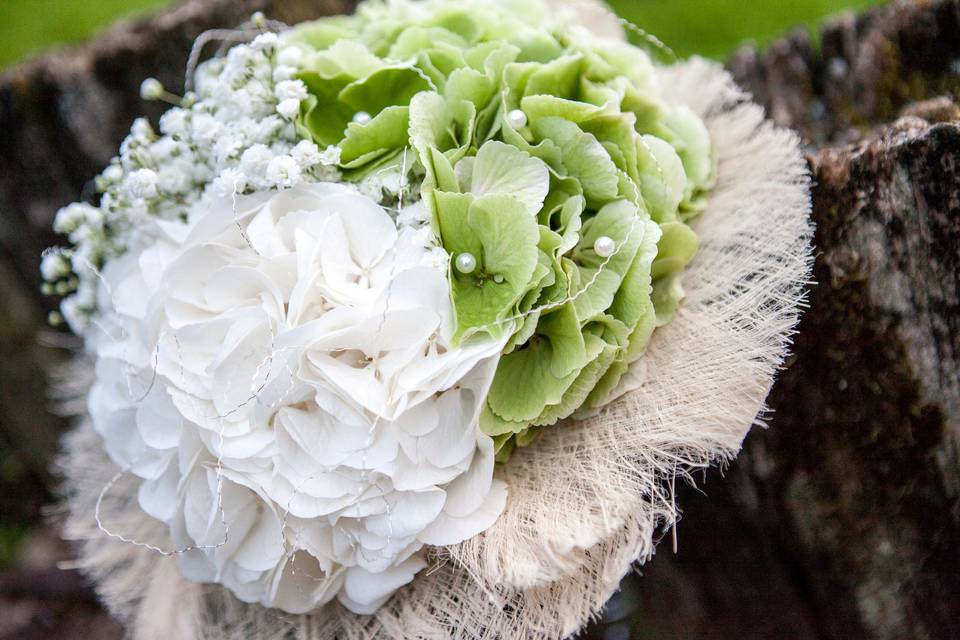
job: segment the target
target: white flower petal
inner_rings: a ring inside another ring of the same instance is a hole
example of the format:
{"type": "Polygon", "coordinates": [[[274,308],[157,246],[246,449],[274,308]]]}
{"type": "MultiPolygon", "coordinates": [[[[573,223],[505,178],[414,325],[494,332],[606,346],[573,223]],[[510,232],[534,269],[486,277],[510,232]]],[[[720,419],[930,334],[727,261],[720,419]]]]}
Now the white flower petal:
{"type": "Polygon", "coordinates": [[[456,544],[477,535],[492,526],[502,512],[506,503],[507,491],[506,484],[499,480],[494,480],[491,489],[480,508],[466,517],[456,518],[443,513],[428,527],[418,535],[418,539],[425,544],[437,546],[456,544]]]}
{"type": "Polygon", "coordinates": [[[425,560],[416,555],[399,565],[381,573],[371,573],[359,567],[352,568],[347,571],[344,589],[338,596],[339,601],[356,614],[370,614],[377,610],[390,596],[397,589],[411,581],[416,573],[426,566],[425,560]]]}

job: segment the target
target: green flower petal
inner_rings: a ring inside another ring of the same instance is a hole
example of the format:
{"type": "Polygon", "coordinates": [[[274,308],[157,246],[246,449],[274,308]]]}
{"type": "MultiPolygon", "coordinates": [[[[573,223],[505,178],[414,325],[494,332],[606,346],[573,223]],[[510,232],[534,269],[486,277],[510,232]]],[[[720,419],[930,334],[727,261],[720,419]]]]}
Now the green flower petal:
{"type": "Polygon", "coordinates": [[[562,156],[562,162],[569,176],[576,177],[582,186],[584,194],[590,206],[601,206],[617,197],[618,189],[617,169],[607,152],[595,137],[582,131],[576,124],[557,117],[549,117],[534,121],[531,127],[539,140],[548,140],[560,148],[562,156]]]}
{"type": "Polygon", "coordinates": [[[320,48],[309,60],[305,65],[306,70],[317,74],[325,78],[344,76],[356,79],[368,76],[387,64],[361,43],[350,39],[340,39],[333,43],[327,48],[320,48]]]}
{"type": "Polygon", "coordinates": [[[538,248],[539,232],[536,220],[527,213],[522,203],[510,195],[489,195],[475,198],[469,194],[454,198],[447,196],[437,199],[437,212],[443,245],[454,256],[466,250],[476,257],[478,265],[472,274],[451,273],[453,299],[457,322],[456,340],[480,331],[498,335],[514,328],[515,322],[504,324],[504,319],[510,316],[529,288],[538,263],[538,248]],[[464,204],[471,200],[464,217],[464,204]]]}
{"type": "Polygon", "coordinates": [[[529,78],[526,84],[524,92],[526,96],[537,95],[548,95],[560,98],[570,98],[576,95],[579,87],[579,80],[583,62],[583,55],[566,55],[550,61],[536,69],[529,78]]]}
{"type": "Polygon", "coordinates": [[[659,241],[657,255],[651,266],[651,278],[656,279],[668,275],[681,272],[692,260],[697,250],[699,242],[696,235],[689,226],[680,222],[661,224],[662,236],[659,241]]]}
{"type": "Polygon", "coordinates": [[[538,328],[537,334],[549,340],[552,347],[551,361],[549,370],[551,375],[557,378],[564,378],[584,367],[588,360],[584,339],[574,305],[569,302],[541,318],[538,328]]]}
{"type": "Polygon", "coordinates": [[[338,41],[354,43],[350,38],[356,37],[356,23],[350,16],[333,16],[322,20],[302,23],[296,26],[285,35],[286,42],[293,44],[301,44],[312,50],[326,50],[338,41]]]}
{"type": "Polygon", "coordinates": [[[613,362],[620,347],[616,344],[609,343],[599,336],[589,333],[586,336],[587,353],[591,356],[587,365],[579,371],[566,390],[560,401],[549,406],[531,423],[535,426],[547,426],[555,423],[570,416],[586,402],[591,392],[613,362]]]}
{"type": "Polygon", "coordinates": [[[674,221],[677,217],[677,210],[686,190],[687,179],[682,161],[672,146],[662,139],[649,135],[645,135],[638,139],[637,149],[641,188],[643,199],[653,219],[661,223],[674,221]]]}
{"type": "Polygon", "coordinates": [[[577,124],[581,124],[592,118],[600,117],[605,111],[603,106],[561,98],[551,95],[531,95],[523,98],[520,102],[521,108],[532,120],[536,120],[551,117],[558,117],[577,124]]]}
{"type": "Polygon", "coordinates": [[[396,106],[406,106],[415,95],[433,88],[422,72],[410,67],[384,67],[346,86],[339,95],[339,99],[343,104],[353,108],[354,113],[362,111],[375,115],[387,107],[396,106]]]}
{"type": "Polygon", "coordinates": [[[463,49],[469,44],[463,37],[443,27],[430,27],[412,26],[402,32],[389,50],[388,57],[395,60],[404,60],[416,56],[423,51],[433,49],[442,44],[449,44],[455,49],[463,49]]]}
{"type": "Polygon", "coordinates": [[[678,106],[666,118],[665,123],[676,135],[676,150],[683,163],[686,175],[690,183],[689,190],[701,189],[707,187],[712,180],[714,169],[714,164],[709,133],[703,121],[688,108],[684,106],[678,106]]]}
{"type": "Polygon", "coordinates": [[[681,301],[685,295],[681,279],[681,274],[677,273],[654,281],[653,285],[652,300],[656,314],[656,327],[667,325],[673,318],[681,301]]]}
{"type": "Polygon", "coordinates": [[[482,146],[474,159],[469,162],[461,161],[457,168],[462,166],[469,169],[469,173],[464,172],[460,182],[465,190],[479,196],[491,194],[511,195],[521,202],[529,215],[536,215],[542,207],[549,188],[550,178],[548,169],[542,161],[512,146],[492,140],[482,146]]]}
{"type": "Polygon", "coordinates": [[[636,207],[627,201],[621,200],[607,205],[583,226],[581,242],[573,252],[573,256],[579,268],[583,291],[577,290],[576,304],[578,318],[589,320],[605,313],[610,307],[626,273],[632,264],[645,231],[644,220],[639,217],[636,207]],[[602,236],[612,237],[618,248],[615,254],[608,259],[598,256],[593,248],[596,240],[602,236]]]}
{"type": "Polygon", "coordinates": [[[579,370],[573,372],[564,378],[556,378],[551,372],[553,349],[551,342],[535,335],[525,348],[502,357],[495,377],[487,398],[487,404],[492,412],[505,421],[522,423],[520,431],[538,418],[548,406],[560,403],[566,391],[577,377],[579,370]]]}
{"type": "Polygon", "coordinates": [[[653,221],[646,221],[644,235],[633,263],[625,276],[609,310],[610,315],[622,322],[630,331],[628,351],[624,354],[626,362],[633,362],[641,355],[646,346],[655,327],[655,312],[651,298],[652,292],[652,281],[651,270],[653,262],[657,255],[658,243],[661,237],[661,229],[653,221]]]}
{"type": "Polygon", "coordinates": [[[347,126],[345,138],[341,143],[341,165],[346,168],[354,168],[394,152],[408,143],[409,108],[405,106],[386,107],[367,124],[351,123],[347,126]]]}
{"type": "Polygon", "coordinates": [[[345,74],[327,78],[316,72],[302,72],[298,76],[307,86],[310,95],[307,102],[308,106],[301,124],[316,142],[324,146],[337,144],[342,140],[347,126],[355,114],[354,109],[340,102],[339,93],[354,80],[345,74]]]}

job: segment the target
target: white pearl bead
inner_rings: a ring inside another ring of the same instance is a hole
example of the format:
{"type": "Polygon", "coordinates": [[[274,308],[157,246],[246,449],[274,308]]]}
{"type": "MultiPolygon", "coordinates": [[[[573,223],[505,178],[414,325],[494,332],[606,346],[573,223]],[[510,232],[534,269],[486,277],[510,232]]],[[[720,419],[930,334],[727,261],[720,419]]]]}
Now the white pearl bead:
{"type": "Polygon", "coordinates": [[[165,94],[165,89],[158,79],[150,77],[144,80],[140,87],[140,94],[142,99],[150,101],[154,100],[158,100],[165,94]]]}
{"type": "Polygon", "coordinates": [[[455,269],[461,273],[468,274],[474,272],[477,266],[477,259],[470,253],[465,252],[458,255],[455,260],[455,269]]]}
{"type": "Polygon", "coordinates": [[[368,113],[363,111],[360,111],[355,114],[352,119],[353,122],[359,124],[364,125],[368,123],[372,120],[372,116],[368,113]]]}
{"type": "Polygon", "coordinates": [[[498,274],[494,276],[493,281],[497,284],[502,284],[504,281],[504,276],[498,274]]]}
{"type": "Polygon", "coordinates": [[[597,238],[594,244],[594,252],[600,257],[607,258],[613,255],[616,250],[616,244],[614,240],[607,236],[602,236],[597,238]]]}
{"type": "Polygon", "coordinates": [[[523,128],[527,125],[528,121],[526,114],[520,109],[511,110],[507,115],[507,119],[512,128],[517,129],[523,128]]]}

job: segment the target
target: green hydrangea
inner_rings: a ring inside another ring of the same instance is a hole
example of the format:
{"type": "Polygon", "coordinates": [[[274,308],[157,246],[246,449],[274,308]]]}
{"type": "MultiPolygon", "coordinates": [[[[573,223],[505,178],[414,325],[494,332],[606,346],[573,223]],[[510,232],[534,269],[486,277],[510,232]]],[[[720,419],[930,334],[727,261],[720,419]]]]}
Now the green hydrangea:
{"type": "Polygon", "coordinates": [[[310,49],[301,77],[309,91],[297,125],[318,144],[339,146],[345,178],[357,180],[397,163],[405,149],[414,151],[423,180],[421,194],[429,208],[437,238],[453,258],[469,252],[478,263],[470,273],[449,270],[458,341],[486,333],[506,339],[506,346],[481,419],[481,428],[495,439],[500,460],[532,440],[540,428],[607,403],[631,363],[641,356],[655,328],[669,321],[682,297],[681,274],[697,250],[697,237],[687,224],[701,210],[715,171],[710,139],[703,122],[690,110],[663,100],[654,66],[646,52],[626,43],[595,37],[584,29],[555,20],[540,0],[468,0],[456,3],[430,0],[365,4],[356,16],[326,19],[298,27],[287,37],[310,49]],[[599,255],[595,248],[598,238],[614,240],[614,254],[599,255]]]}

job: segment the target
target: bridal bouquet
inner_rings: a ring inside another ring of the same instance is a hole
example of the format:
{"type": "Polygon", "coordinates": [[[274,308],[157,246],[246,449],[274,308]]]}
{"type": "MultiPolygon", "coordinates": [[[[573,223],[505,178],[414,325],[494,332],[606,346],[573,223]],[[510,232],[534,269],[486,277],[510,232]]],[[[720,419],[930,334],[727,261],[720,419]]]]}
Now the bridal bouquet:
{"type": "Polygon", "coordinates": [[[632,562],[652,556],[655,532],[678,517],[670,488],[675,477],[732,456],[759,411],[796,319],[808,262],[807,185],[795,138],[771,127],[718,68],[701,60],[663,68],[622,37],[619,23],[598,6],[529,0],[368,0],[355,13],[278,30],[259,16],[245,42],[197,67],[191,93],[175,99],[154,79],[143,82],[143,97],[176,102],[155,127],[140,119],[98,180],[99,201],[61,209],[54,224],[70,246],[47,251],[42,266],[48,291],[65,296],[57,317],[83,338],[93,372],[81,426],[69,437],[65,459],[69,537],[84,541],[79,561],[136,638],[557,637],[574,632],[597,612],[632,562]]]}

